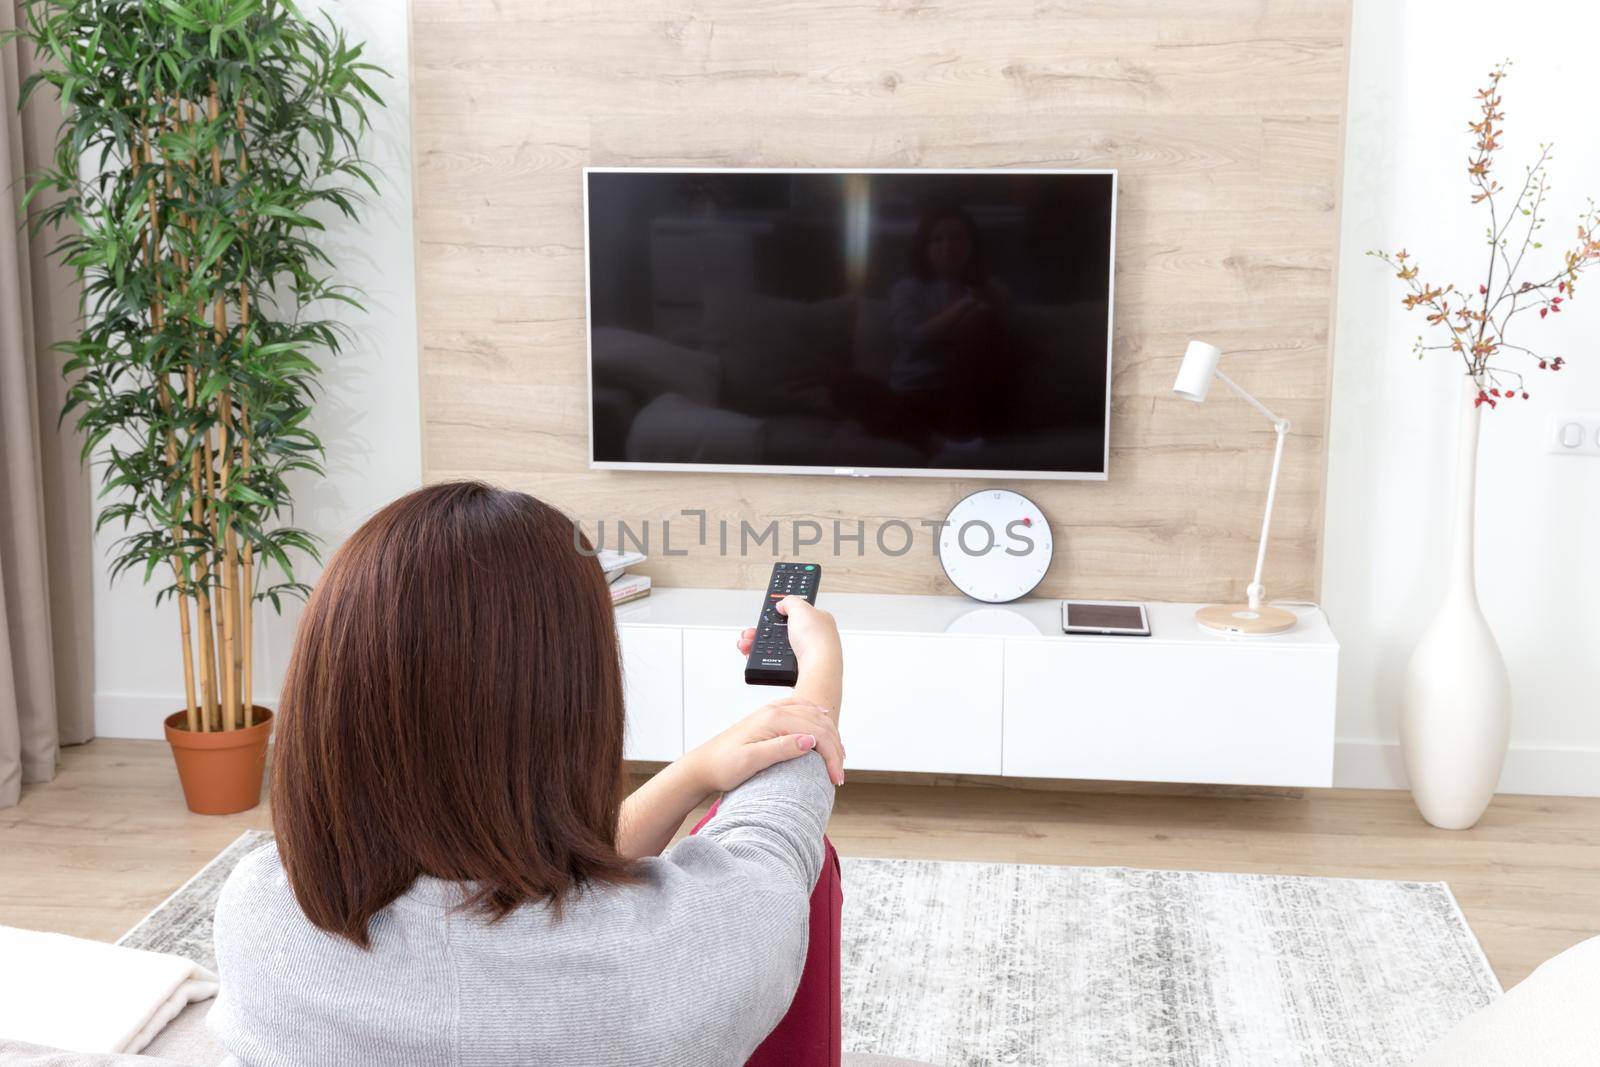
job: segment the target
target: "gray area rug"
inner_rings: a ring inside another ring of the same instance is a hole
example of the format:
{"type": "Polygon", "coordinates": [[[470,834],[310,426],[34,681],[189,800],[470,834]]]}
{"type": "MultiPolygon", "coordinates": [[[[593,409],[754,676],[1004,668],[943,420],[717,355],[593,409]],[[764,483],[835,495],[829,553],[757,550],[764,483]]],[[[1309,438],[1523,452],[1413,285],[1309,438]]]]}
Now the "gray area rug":
{"type": "Polygon", "coordinates": [[[222,887],[238,862],[251,852],[272,840],[271,832],[253,830],[244,832],[195,875],[117,941],[118,945],[179,955],[214,971],[216,967],[212,934],[213,917],[217,899],[222,887]]]}
{"type": "Polygon", "coordinates": [[[1445,883],[1432,883],[1095,868],[884,860],[844,860],[843,989],[846,1046],[946,1064],[1179,1065],[1404,1065],[1434,1039],[1500,993],[1500,986],[1445,883]]]}
{"type": "MultiPolygon", "coordinates": [[[[1500,987],[1445,883],[897,860],[844,859],[843,992],[845,1048],[951,1065],[1303,1065],[1404,1065],[1460,1019],[1500,994],[1500,987]]],[[[123,945],[177,953],[212,968],[211,919],[217,893],[238,860],[271,837],[254,830],[242,836],[119,941],[123,945]]]]}

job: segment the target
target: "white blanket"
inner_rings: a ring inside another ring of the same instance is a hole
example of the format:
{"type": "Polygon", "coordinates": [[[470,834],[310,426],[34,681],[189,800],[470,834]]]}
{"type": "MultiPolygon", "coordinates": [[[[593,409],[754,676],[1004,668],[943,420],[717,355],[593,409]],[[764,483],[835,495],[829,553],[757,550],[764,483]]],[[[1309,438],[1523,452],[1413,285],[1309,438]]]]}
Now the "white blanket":
{"type": "Polygon", "coordinates": [[[214,997],[218,988],[217,975],[191,961],[177,956],[134,949],[62,935],[0,926],[0,1037],[82,1052],[138,1053],[189,1003],[214,997]]]}

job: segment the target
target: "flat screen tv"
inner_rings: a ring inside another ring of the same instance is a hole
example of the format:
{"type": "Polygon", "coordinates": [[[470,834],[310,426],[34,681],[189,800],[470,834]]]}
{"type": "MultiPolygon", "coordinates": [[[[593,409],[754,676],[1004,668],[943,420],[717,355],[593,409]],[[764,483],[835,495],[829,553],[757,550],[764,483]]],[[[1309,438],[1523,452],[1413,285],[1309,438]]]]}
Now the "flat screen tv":
{"type": "Polygon", "coordinates": [[[589,168],[584,172],[588,313],[591,465],[598,468],[1102,480],[1107,476],[1116,184],[1115,171],[635,169],[589,168]]]}

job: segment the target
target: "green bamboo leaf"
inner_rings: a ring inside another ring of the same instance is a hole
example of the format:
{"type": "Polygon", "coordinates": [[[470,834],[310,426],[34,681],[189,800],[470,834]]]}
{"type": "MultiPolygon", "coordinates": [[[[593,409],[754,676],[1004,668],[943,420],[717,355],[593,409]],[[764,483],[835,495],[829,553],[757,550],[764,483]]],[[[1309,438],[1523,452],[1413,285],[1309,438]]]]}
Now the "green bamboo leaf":
{"type": "Polygon", "coordinates": [[[229,387],[231,381],[227,376],[220,374],[214,374],[204,379],[196,396],[196,403],[202,407],[211,403],[225,389],[229,387]]]}
{"type": "Polygon", "coordinates": [[[276,205],[266,205],[261,208],[261,214],[271,217],[284,219],[300,226],[321,231],[326,229],[321,223],[309,217],[276,205]]]}

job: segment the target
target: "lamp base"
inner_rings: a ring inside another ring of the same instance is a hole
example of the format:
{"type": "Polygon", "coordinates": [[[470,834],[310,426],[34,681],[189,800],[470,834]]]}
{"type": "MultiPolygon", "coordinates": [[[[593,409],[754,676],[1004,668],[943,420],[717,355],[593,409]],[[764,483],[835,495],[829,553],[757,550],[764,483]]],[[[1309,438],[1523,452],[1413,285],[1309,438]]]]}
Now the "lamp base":
{"type": "Polygon", "coordinates": [[[1252,609],[1248,604],[1209,605],[1195,612],[1195,618],[1202,628],[1217,633],[1258,636],[1284,632],[1293,628],[1298,620],[1295,614],[1285,609],[1265,605],[1252,609]]]}

